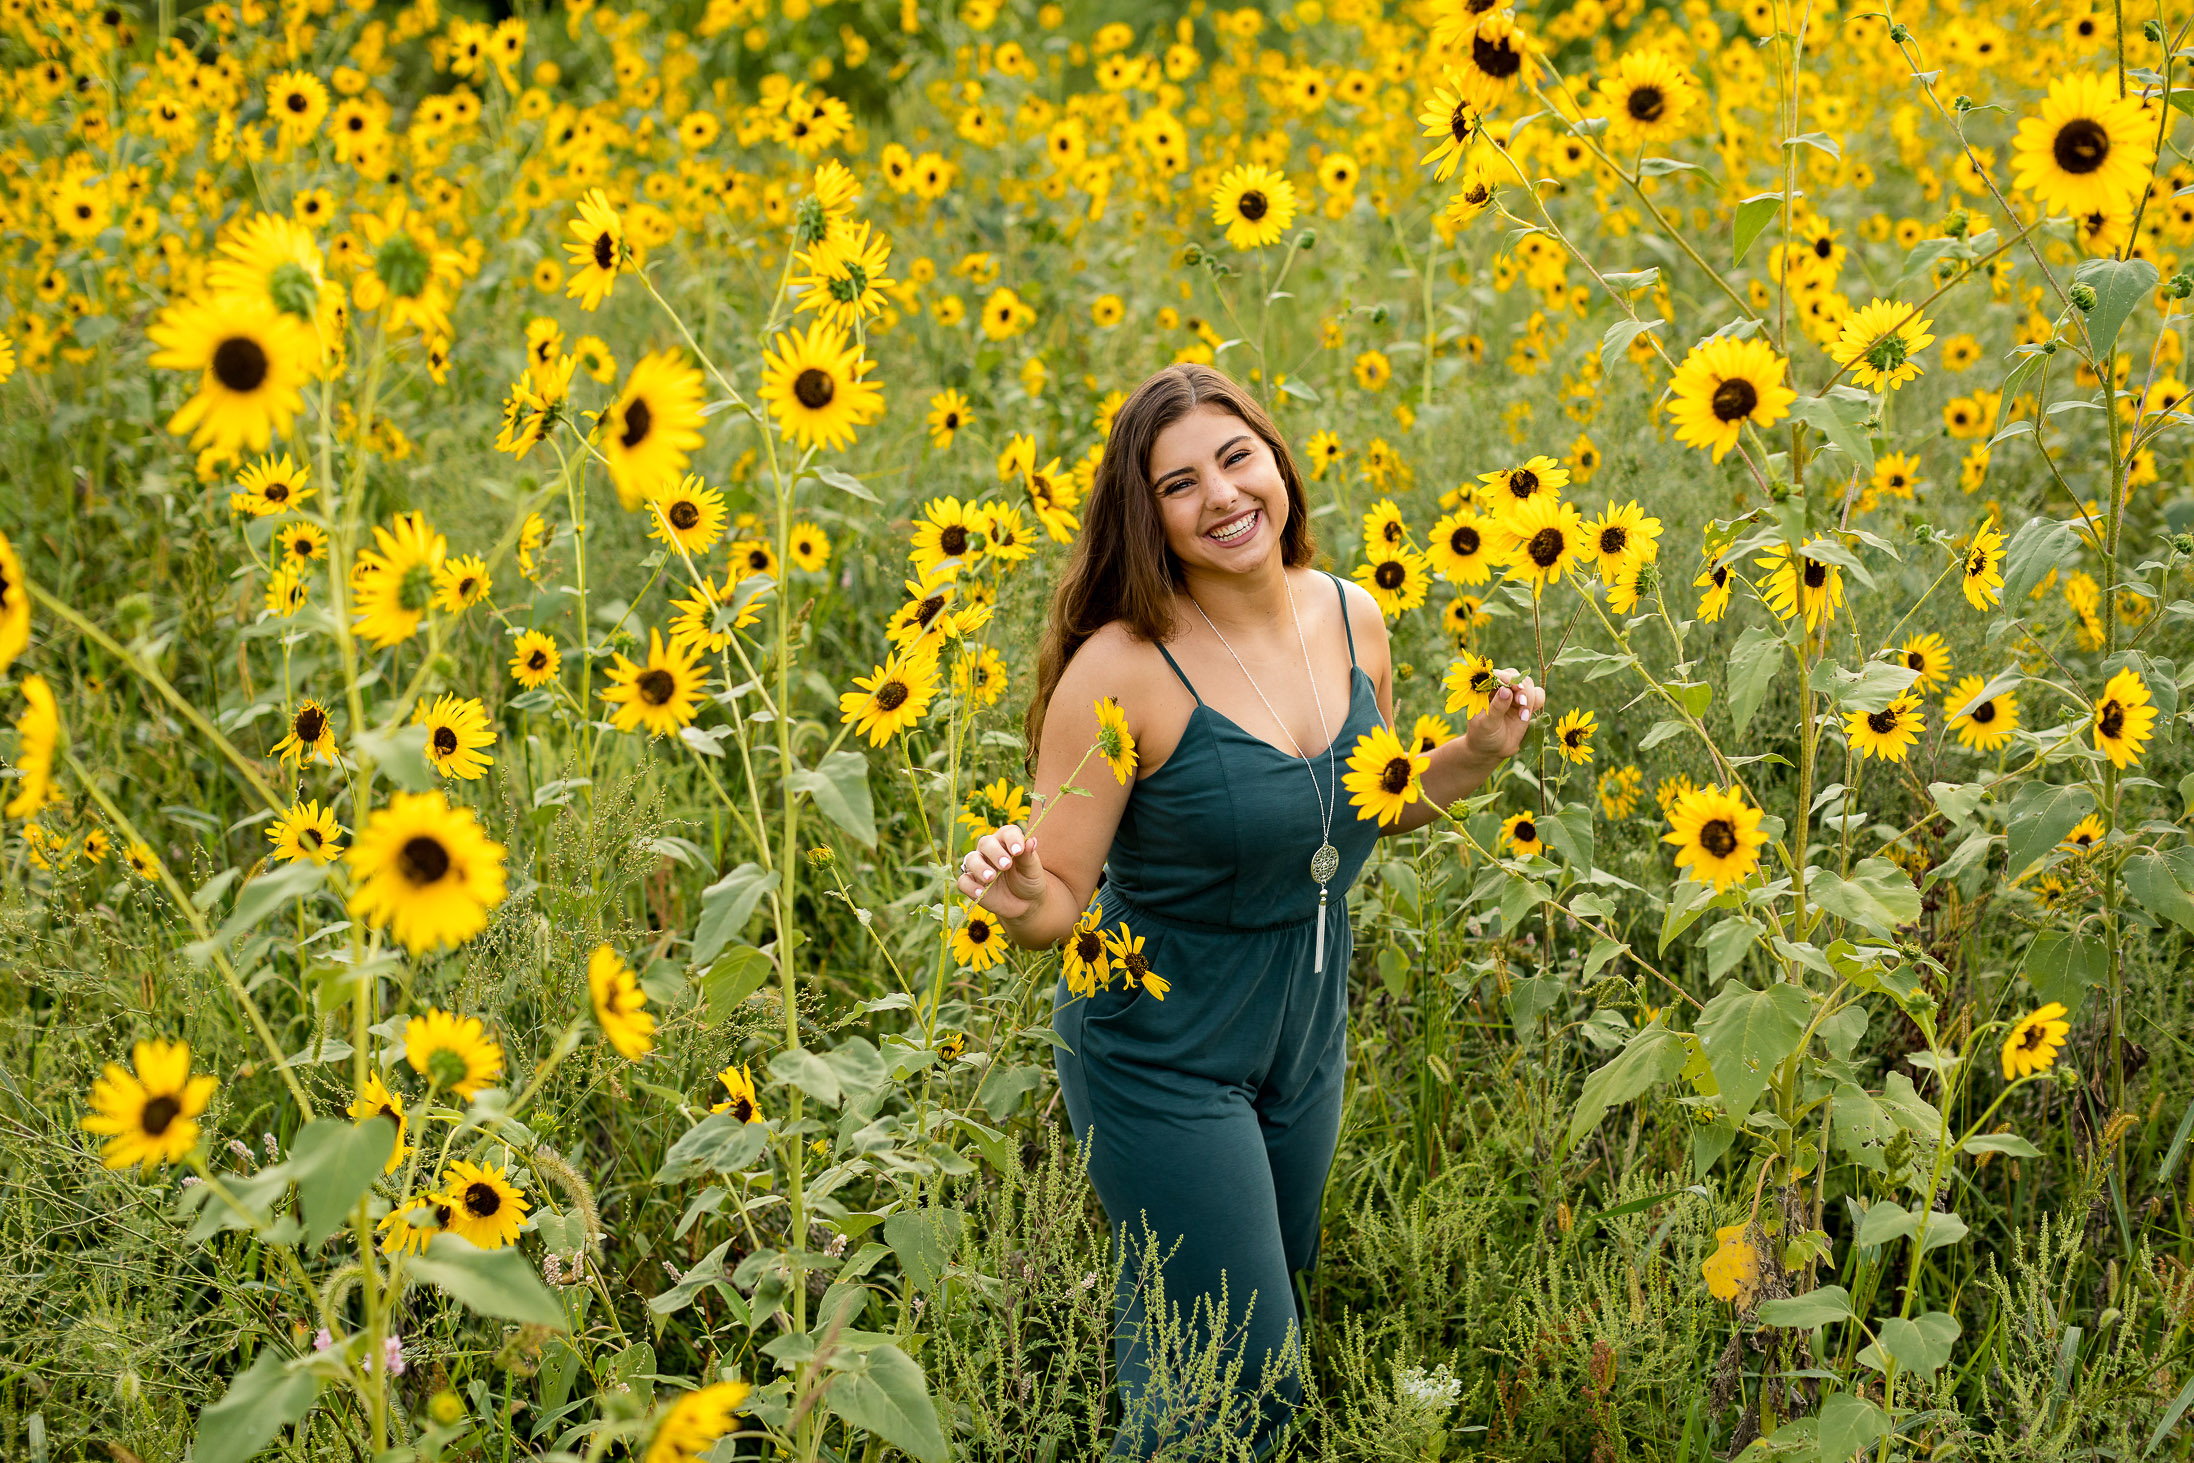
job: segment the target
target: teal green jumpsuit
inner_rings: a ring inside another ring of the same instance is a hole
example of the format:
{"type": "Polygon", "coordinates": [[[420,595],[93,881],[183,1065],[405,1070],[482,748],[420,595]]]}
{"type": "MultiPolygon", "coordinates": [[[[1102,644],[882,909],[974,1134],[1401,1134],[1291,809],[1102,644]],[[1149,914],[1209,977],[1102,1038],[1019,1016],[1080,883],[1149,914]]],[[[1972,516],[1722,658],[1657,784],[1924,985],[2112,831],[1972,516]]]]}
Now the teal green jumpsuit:
{"type": "MultiPolygon", "coordinates": [[[[1347,978],[1353,944],[1345,898],[1378,837],[1378,823],[1357,818],[1338,779],[1359,736],[1384,723],[1370,678],[1357,663],[1350,629],[1351,697],[1334,739],[1331,784],[1323,747],[1305,761],[1249,733],[1198,698],[1174,754],[1130,790],[1098,893],[1107,929],[1131,928],[1152,971],[1170,984],[1163,1000],[1118,978],[1087,1000],[1071,996],[1063,976],[1055,994],[1056,1068],[1071,1124],[1088,1149],[1089,1174],[1116,1236],[1128,1242],[1115,1296],[1117,1378],[1131,1419],[1152,1377],[1135,1259],[1147,1225],[1162,1251],[1178,1243],[1164,1269],[1168,1305],[1189,1318],[1197,1301],[1228,1287],[1227,1338],[1244,1359],[1239,1385],[1249,1390],[1301,1328],[1291,1276],[1315,1262],[1322,1195],[1340,1130],[1346,1047],[1347,978]],[[1334,811],[1330,838],[1341,857],[1325,913],[1324,969],[1313,972],[1320,895],[1309,868],[1323,829],[1312,778],[1334,811]]],[[[1254,1423],[1260,1456],[1276,1441],[1301,1393],[1291,1368],[1254,1423]]],[[[1146,1426],[1120,1430],[1113,1452],[1143,1458],[1163,1442],[1146,1426]]]]}

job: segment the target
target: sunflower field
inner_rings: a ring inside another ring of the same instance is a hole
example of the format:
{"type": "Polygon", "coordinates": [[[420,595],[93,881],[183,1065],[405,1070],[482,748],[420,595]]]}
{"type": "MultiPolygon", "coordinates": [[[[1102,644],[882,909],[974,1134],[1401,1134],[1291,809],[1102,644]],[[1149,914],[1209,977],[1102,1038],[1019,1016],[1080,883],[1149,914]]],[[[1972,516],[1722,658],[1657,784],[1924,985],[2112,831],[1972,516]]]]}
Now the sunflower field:
{"type": "MultiPolygon", "coordinates": [[[[1044,816],[1023,758],[1036,633],[1124,394],[1166,363],[1212,363],[1266,402],[1298,456],[1323,564],[1365,585],[1389,617],[1401,724],[1350,749],[1354,815],[1390,819],[1417,796],[1420,761],[1519,668],[1553,697],[1526,751],[1425,831],[1389,838],[1352,894],[1351,1069],[1286,1457],[1346,1460],[2152,1459],[2194,1450],[2193,759],[2177,729],[2194,715],[2194,273],[2194,12],[2069,0],[1319,0],[1070,7],[1027,0],[496,0],[0,0],[0,1455],[12,1460],[1062,1460],[1103,1456],[1123,1418],[1111,1381],[1112,1275],[1148,1281],[1157,1380],[1135,1404],[1170,1458],[1247,1458],[1241,1359],[1166,1303],[1156,1253],[1109,1233],[1067,1131],[1051,1066],[1052,987],[1194,979],[1099,938],[1024,952],[951,882],[975,837],[1044,816]]],[[[1132,705],[1077,775],[1128,775],[1132,705]]]]}

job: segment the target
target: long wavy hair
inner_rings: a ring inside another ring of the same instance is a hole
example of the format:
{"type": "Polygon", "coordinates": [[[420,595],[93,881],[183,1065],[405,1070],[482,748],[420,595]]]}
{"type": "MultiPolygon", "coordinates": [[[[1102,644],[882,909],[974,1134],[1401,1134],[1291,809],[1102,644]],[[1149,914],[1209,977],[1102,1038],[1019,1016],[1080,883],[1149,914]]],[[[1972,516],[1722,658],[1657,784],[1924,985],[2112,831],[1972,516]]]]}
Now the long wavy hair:
{"type": "Polygon", "coordinates": [[[1181,362],[1147,377],[1117,412],[1087,500],[1080,533],[1052,596],[1039,652],[1036,688],[1025,717],[1026,767],[1033,776],[1049,702],[1067,663],[1090,637],[1113,620],[1123,621],[1138,638],[1154,644],[1170,640],[1175,632],[1173,591],[1182,581],[1180,566],[1167,544],[1149,470],[1150,454],[1161,431],[1206,404],[1238,418],[1270,448],[1286,487],[1289,512],[1281,540],[1283,564],[1291,568],[1311,564],[1315,550],[1302,480],[1284,439],[1256,399],[1223,373],[1204,365],[1181,362]]]}

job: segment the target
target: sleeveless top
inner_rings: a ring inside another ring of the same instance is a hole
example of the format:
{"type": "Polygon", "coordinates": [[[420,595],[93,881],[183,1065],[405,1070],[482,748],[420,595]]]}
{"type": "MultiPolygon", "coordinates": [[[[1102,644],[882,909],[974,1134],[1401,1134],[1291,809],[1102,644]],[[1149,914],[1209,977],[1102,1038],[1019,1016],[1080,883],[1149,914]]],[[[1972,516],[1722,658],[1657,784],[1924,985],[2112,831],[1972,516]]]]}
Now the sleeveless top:
{"type": "Polygon", "coordinates": [[[1306,923],[1318,914],[1319,890],[1309,870],[1322,835],[1321,796],[1332,809],[1330,839],[1339,855],[1339,868],[1328,887],[1327,944],[1329,964],[1337,950],[1346,960],[1347,895],[1380,835],[1376,819],[1359,819],[1340,780],[1359,738],[1384,723],[1370,676],[1357,663],[1344,588],[1338,577],[1334,582],[1350,649],[1350,701],[1332,738],[1331,772],[1324,747],[1313,751],[1307,773],[1303,758],[1257,737],[1206,703],[1162,644],[1160,652],[1197,701],[1177,747],[1164,764],[1133,785],[1110,850],[1100,891],[1108,926],[1117,922],[1123,904],[1168,926],[1246,931],[1306,923]]]}

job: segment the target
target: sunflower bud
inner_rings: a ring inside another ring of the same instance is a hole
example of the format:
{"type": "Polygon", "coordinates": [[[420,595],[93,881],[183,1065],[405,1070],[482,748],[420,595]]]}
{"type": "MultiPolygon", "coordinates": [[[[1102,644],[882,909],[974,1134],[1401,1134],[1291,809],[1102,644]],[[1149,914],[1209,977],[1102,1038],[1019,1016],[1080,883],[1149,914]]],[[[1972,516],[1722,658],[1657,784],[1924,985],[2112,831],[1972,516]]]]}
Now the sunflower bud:
{"type": "Polygon", "coordinates": [[[2170,540],[2173,549],[2178,553],[2184,555],[2194,555],[2194,533],[2181,532],[2172,536],[2170,540]]]}
{"type": "Polygon", "coordinates": [[[2172,276],[2166,287],[2172,298],[2183,300],[2194,294],[2194,276],[2183,270],[2172,276]]]}
{"type": "Polygon", "coordinates": [[[830,870],[835,864],[835,855],[833,850],[828,844],[815,846],[807,854],[808,863],[812,869],[819,871],[830,870]]]}
{"type": "Polygon", "coordinates": [[[1661,586],[1661,575],[1657,561],[1649,560],[1638,566],[1635,583],[1636,592],[1641,599],[1654,597],[1658,594],[1661,586]]]}
{"type": "Polygon", "coordinates": [[[1967,94],[1960,94],[1954,98],[1952,105],[1954,111],[1961,115],[1968,113],[1974,109],[1975,103],[1967,94]]]}
{"type": "Polygon", "coordinates": [[[1177,263],[1180,267],[1192,268],[1204,262],[1205,252],[1197,243],[1191,241],[1183,246],[1177,256],[1177,263]]]}
{"type": "Polygon", "coordinates": [[[2152,19],[2143,22],[2142,31],[2143,37],[2152,44],[2161,44],[2163,37],[2163,31],[2159,22],[2152,19]]]}
{"type": "Polygon", "coordinates": [[[2077,283],[2071,289],[2070,298],[2073,305],[2084,313],[2090,312],[2095,308],[2097,301],[2096,293],[2093,287],[2085,283],[2077,283]]]}
{"type": "Polygon", "coordinates": [[[1951,211],[1942,219],[1941,228],[1944,235],[1951,238],[1962,239],[1966,237],[1970,229],[1970,216],[1965,209],[1959,208],[1951,211]]]}
{"type": "Polygon", "coordinates": [[[1892,25],[1889,34],[1891,40],[1896,44],[1901,46],[1910,43],[1912,39],[1912,35],[1908,28],[1899,23],[1892,25]]]}
{"type": "Polygon", "coordinates": [[[1415,672],[1413,664],[1408,662],[1397,662],[1394,667],[1394,676],[1397,681],[1407,681],[1413,678],[1415,672]]]}
{"type": "Polygon", "coordinates": [[[1313,248],[1316,242],[1316,234],[1314,230],[1305,229],[1299,233],[1295,242],[1296,248],[1306,252],[1313,248]]]}

